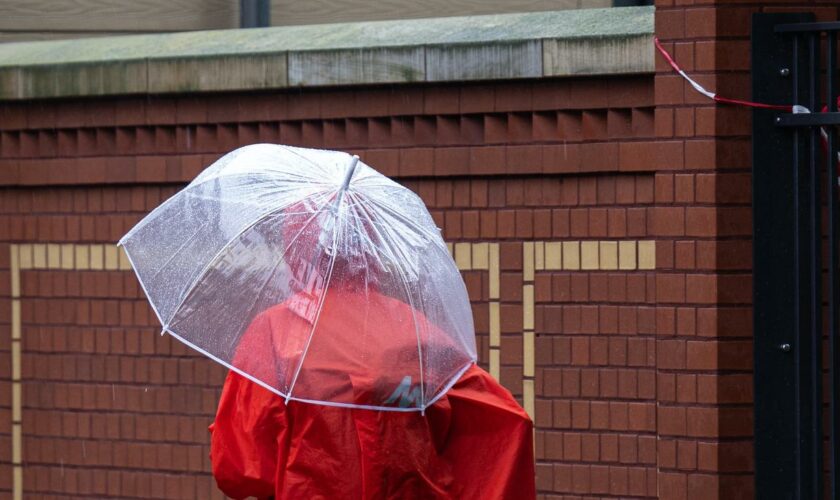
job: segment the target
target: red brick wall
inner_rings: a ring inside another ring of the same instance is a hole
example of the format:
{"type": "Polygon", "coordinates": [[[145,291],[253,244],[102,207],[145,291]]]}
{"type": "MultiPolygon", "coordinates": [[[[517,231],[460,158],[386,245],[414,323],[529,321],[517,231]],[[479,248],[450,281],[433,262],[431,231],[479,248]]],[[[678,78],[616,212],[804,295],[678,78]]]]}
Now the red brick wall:
{"type": "MultiPolygon", "coordinates": [[[[715,105],[672,72],[662,59],[658,59],[655,81],[655,130],[660,143],[652,233],[657,239],[657,387],[658,480],[660,498],[748,498],[753,496],[752,336],[750,168],[751,116],[748,109],[715,105]]],[[[750,99],[750,18],[753,12],[814,11],[819,21],[837,20],[837,2],[776,2],[656,0],[656,33],[686,71],[709,89],[727,97],[750,99]]]]}
{"type": "MultiPolygon", "coordinates": [[[[658,497],[672,491],[676,470],[726,466],[716,458],[718,421],[737,435],[748,435],[750,423],[740,424],[749,388],[749,375],[715,376],[716,370],[749,370],[749,343],[737,340],[713,341],[736,319],[748,329],[749,276],[716,269],[744,270],[747,244],[729,236],[749,237],[747,198],[736,188],[748,182],[744,173],[687,173],[685,169],[708,169],[715,142],[678,140],[654,105],[653,77],[641,76],[454,85],[326,89],[318,91],[0,103],[0,487],[0,497],[12,489],[11,304],[12,244],[113,244],[132,225],[222,153],[241,145],[261,141],[350,150],[421,194],[449,242],[493,242],[500,248],[501,382],[521,399],[526,381],[533,381],[539,492],[546,495],[658,497]],[[656,265],[666,272],[636,269],[540,270],[529,277],[523,242],[579,242],[652,240],[658,238],[656,265]],[[523,331],[523,285],[534,285],[535,372],[528,374],[523,331]],[[715,405],[739,403],[719,415],[715,405]],[[743,306],[717,308],[719,300],[743,306]]],[[[206,426],[211,422],[224,370],[158,333],[159,327],[130,271],[59,269],[35,265],[20,271],[23,489],[27,498],[36,496],[209,498],[214,488],[208,473],[206,426]]],[[[474,306],[482,364],[489,364],[488,272],[464,271],[474,306]]],[[[698,130],[709,135],[709,111],[697,111],[698,130]]],[[[671,105],[658,85],[656,97],[668,111],[671,105]]],[[[727,441],[726,450],[748,450],[748,445],[727,441]]],[[[743,329],[729,327],[734,339],[745,336],[743,329]]]]}

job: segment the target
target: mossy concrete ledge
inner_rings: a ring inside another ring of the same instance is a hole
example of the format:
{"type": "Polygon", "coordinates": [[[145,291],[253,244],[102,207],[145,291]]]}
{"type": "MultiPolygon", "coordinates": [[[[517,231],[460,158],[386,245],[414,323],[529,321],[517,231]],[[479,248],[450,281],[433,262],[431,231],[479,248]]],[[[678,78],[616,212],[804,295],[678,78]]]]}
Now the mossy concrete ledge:
{"type": "Polygon", "coordinates": [[[53,41],[0,44],[0,100],[12,100],[81,96],[256,90],[294,87],[482,80],[570,76],[651,73],[654,67],[652,6],[620,8],[557,11],[460,17],[297,26],[240,30],[227,30],[53,41]]]}

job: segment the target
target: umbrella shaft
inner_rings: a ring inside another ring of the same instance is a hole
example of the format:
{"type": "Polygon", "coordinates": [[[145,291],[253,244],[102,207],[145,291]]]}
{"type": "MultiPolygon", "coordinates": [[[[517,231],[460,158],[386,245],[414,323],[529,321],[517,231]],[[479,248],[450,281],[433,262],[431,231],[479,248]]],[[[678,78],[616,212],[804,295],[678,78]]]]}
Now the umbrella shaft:
{"type": "Polygon", "coordinates": [[[341,187],[341,191],[345,191],[349,186],[350,181],[355,171],[359,158],[356,154],[351,159],[351,161],[349,165],[344,179],[341,187]]]}
{"type": "Polygon", "coordinates": [[[335,203],[335,207],[338,208],[340,204],[345,192],[348,188],[352,177],[354,174],[359,158],[356,154],[351,159],[350,163],[347,170],[346,174],[336,198],[335,203]]]}

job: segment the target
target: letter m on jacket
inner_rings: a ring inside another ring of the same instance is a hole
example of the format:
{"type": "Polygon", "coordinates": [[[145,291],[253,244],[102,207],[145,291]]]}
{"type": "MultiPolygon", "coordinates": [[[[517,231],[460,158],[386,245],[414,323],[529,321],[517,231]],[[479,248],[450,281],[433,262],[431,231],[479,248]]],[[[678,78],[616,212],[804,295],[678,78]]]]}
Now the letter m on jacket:
{"type": "Polygon", "coordinates": [[[416,405],[420,398],[420,387],[416,387],[412,388],[412,380],[411,376],[405,376],[389,398],[385,402],[385,404],[392,404],[396,403],[399,407],[404,408],[416,405]]]}

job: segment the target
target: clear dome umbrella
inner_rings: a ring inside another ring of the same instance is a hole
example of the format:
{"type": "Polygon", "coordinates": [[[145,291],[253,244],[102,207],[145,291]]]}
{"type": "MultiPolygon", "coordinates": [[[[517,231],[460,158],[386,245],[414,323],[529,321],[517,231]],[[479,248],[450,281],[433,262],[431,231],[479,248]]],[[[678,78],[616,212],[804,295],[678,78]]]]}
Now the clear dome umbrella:
{"type": "Polygon", "coordinates": [[[476,359],[472,314],[464,283],[435,223],[418,196],[346,153],[257,143],[236,150],[219,159],[182,190],[147,215],[119,241],[166,333],[288,400],[352,407],[399,411],[421,411],[438,400],[476,359]]]}

